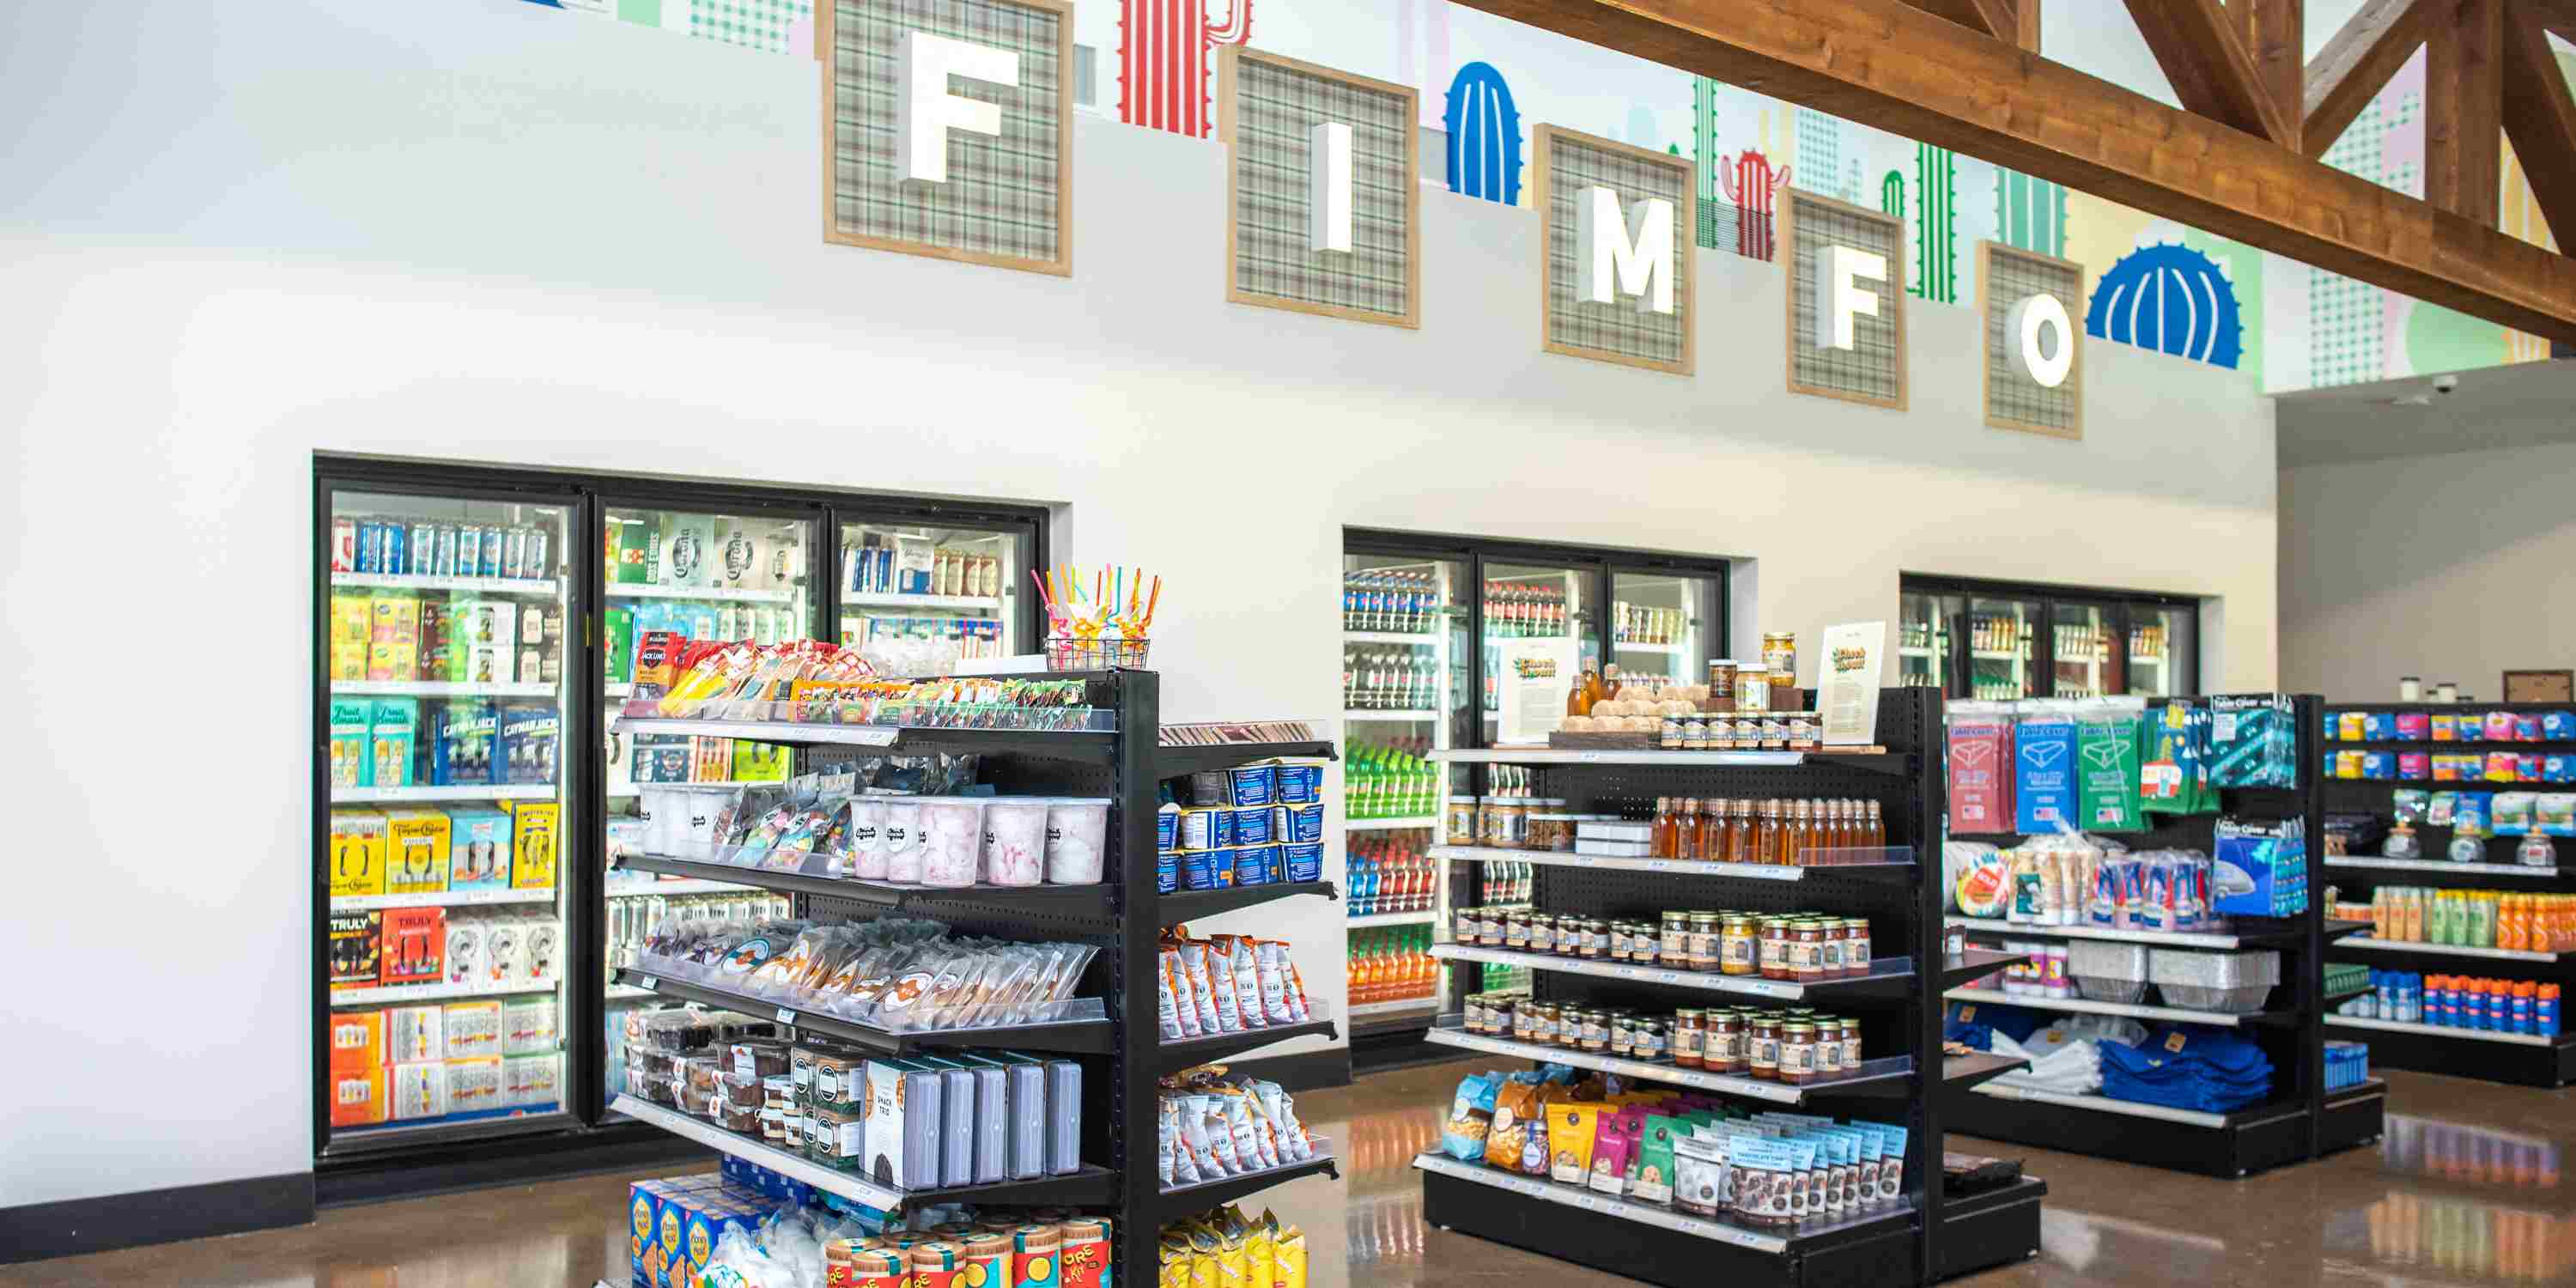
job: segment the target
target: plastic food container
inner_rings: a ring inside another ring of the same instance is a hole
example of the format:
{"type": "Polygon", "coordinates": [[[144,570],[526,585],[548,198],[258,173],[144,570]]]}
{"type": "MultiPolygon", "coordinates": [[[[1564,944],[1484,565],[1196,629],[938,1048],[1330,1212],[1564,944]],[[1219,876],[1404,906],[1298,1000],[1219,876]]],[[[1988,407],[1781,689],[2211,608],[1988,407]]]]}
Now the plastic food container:
{"type": "Polygon", "coordinates": [[[2150,949],[2144,944],[2079,940],[2068,943],[2068,971],[2083,999],[2126,1004],[2140,1004],[2147,991],[2150,949]]]}
{"type": "Polygon", "coordinates": [[[880,833],[880,845],[884,860],[882,878],[892,882],[916,884],[922,882],[922,801],[918,798],[889,798],[880,833]]]}
{"type": "Polygon", "coordinates": [[[1109,803],[1106,799],[1062,798],[1049,801],[1046,809],[1044,854],[1046,882],[1056,884],[1098,884],[1103,878],[1106,825],[1109,803]]]}
{"type": "Polygon", "coordinates": [[[2149,952],[2149,976],[2168,1005],[2237,1015],[2259,1011],[2273,988],[2280,982],[2280,954],[2275,950],[2253,950],[2234,952],[2198,951],[2157,948],[2149,952]]]}
{"type": "Polygon", "coordinates": [[[920,882],[928,886],[955,888],[972,886],[978,881],[982,848],[982,815],[987,801],[973,797],[927,797],[920,799],[920,882]]]}
{"type": "Polygon", "coordinates": [[[1045,800],[1001,798],[983,804],[980,865],[983,881],[1002,886],[1030,886],[1043,883],[1051,806],[1045,800]]]}

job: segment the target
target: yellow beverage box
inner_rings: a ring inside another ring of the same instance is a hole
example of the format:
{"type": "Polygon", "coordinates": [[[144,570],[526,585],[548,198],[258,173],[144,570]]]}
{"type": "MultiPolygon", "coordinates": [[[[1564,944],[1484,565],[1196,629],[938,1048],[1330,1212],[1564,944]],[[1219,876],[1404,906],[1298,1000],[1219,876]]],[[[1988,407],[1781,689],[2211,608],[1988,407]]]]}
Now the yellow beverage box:
{"type": "Polygon", "coordinates": [[[552,889],[556,882],[560,813],[559,802],[523,802],[512,803],[513,831],[513,852],[512,887],[526,889],[552,889]]]}
{"type": "Polygon", "coordinates": [[[384,865],[384,894],[412,894],[441,892],[447,888],[451,842],[450,821],[444,811],[428,808],[388,811],[384,865]]]}
{"type": "Polygon", "coordinates": [[[387,893],[387,845],[389,822],[385,814],[370,810],[332,811],[327,855],[330,895],[335,898],[381,895],[387,893]]]}

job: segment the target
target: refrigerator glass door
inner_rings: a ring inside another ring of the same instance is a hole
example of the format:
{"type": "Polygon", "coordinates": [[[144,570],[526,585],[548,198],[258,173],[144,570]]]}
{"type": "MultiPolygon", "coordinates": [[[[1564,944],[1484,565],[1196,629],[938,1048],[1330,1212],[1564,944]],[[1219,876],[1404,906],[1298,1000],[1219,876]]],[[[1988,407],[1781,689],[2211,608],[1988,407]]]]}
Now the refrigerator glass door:
{"type": "Polygon", "coordinates": [[[1610,653],[1625,675],[1639,676],[1677,685],[1707,682],[1707,663],[1721,643],[1718,637],[1720,580],[1711,576],[1635,570],[1614,570],[1611,576],[1610,653]]]}
{"type": "Polygon", "coordinates": [[[570,528],[578,502],[411,494],[328,485],[329,533],[324,559],[329,591],[323,630],[328,819],[319,847],[326,894],[323,1154],[334,1155],[563,1126],[566,938],[562,878],[581,851],[565,842],[566,782],[577,781],[565,731],[570,528]]]}
{"type": "Polygon", "coordinates": [[[2129,692],[2140,696],[2163,697],[2188,696],[2197,693],[2197,611],[2193,608],[2151,604],[2133,604],[2128,607],[2129,692]]]}
{"type": "Polygon", "coordinates": [[[2050,697],[2081,698],[2124,694],[2128,691],[2124,652],[2118,631],[2119,613],[2116,606],[2053,601],[2049,607],[2052,635],[2050,697]]]}
{"type": "Polygon", "coordinates": [[[1468,770],[1428,760],[1428,753],[1454,746],[1469,709],[1464,650],[1466,615],[1459,598],[1466,579],[1464,562],[1418,555],[1349,552],[1344,557],[1342,636],[1345,898],[1351,1022],[1379,1034],[1428,1026],[1445,973],[1427,953],[1444,868],[1429,857],[1447,793],[1468,790],[1468,770]]]}
{"type": "Polygon", "coordinates": [[[1957,598],[1916,592],[1902,593],[1897,652],[1898,661],[1897,682],[1902,686],[1946,689],[1953,672],[1952,621],[1958,614],[1957,598]]]}
{"type": "Polygon", "coordinates": [[[886,522],[845,516],[838,523],[838,640],[857,647],[884,640],[932,641],[943,651],[953,645],[957,660],[984,660],[1037,651],[1036,642],[1019,639],[1016,609],[1021,591],[1030,590],[1031,529],[966,528],[919,522],[886,522]]]}
{"type": "Polygon", "coordinates": [[[2038,671],[2037,635],[2042,626],[2041,606],[2037,601],[1971,595],[1966,608],[1967,657],[1966,696],[1979,699],[2016,699],[2041,695],[2038,671]]]}

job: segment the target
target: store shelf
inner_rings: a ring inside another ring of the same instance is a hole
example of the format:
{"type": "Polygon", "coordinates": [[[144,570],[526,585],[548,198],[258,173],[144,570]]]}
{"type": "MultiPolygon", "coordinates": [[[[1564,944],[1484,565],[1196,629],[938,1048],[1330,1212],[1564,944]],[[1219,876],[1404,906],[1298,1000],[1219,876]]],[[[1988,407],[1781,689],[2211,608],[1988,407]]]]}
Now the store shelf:
{"type": "Polygon", "coordinates": [[[667,879],[648,883],[644,882],[610,884],[604,890],[606,897],[613,898],[642,896],[659,897],[706,894],[742,894],[747,888],[741,882],[709,879],[667,879]]]}
{"type": "Polygon", "coordinates": [[[1152,1047],[1147,1062],[1157,1076],[1209,1063],[1222,1061],[1240,1053],[1296,1037],[1312,1034],[1331,1039],[1336,1035],[1335,1021],[1321,1014],[1322,1005],[1310,999],[1310,1007],[1315,1013],[1308,1022],[1159,1042],[1152,1047]]]}
{"type": "Polygon", "coordinates": [[[560,580],[549,578],[529,579],[490,577],[441,576],[414,574],[378,574],[335,572],[330,575],[333,588],[427,591],[519,595],[553,598],[560,595],[560,580]]]}
{"type": "Polygon", "coordinates": [[[2022,662],[2032,659],[2019,652],[2008,650],[1972,650],[1970,656],[1975,660],[2022,662]]]}
{"type": "Polygon", "coordinates": [[[1944,999],[1976,1005],[1995,1005],[2069,1013],[2113,1015],[2181,1023],[2197,1023],[2232,1027],[2244,1024],[2295,1024],[2296,1016],[2294,1009],[2269,1010],[2242,1015],[2159,1006],[2102,1002],[2079,998],[2053,998],[2008,994],[1996,989],[1952,988],[1944,991],[1944,999]]]}
{"type": "Polygon", "coordinates": [[[467,890],[355,896],[332,896],[329,902],[330,911],[337,912],[426,907],[459,907],[526,904],[553,904],[557,891],[550,886],[544,888],[467,890]]]}
{"type": "Polygon", "coordinates": [[[855,608],[880,608],[998,614],[1004,606],[999,597],[961,596],[842,591],[838,601],[844,610],[855,608]]]}
{"type": "Polygon", "coordinates": [[[2556,952],[2515,950],[2418,942],[2385,940],[2365,935],[2355,935],[2341,940],[2337,947],[2388,952],[2418,953],[2545,963],[2559,961],[2562,955],[2556,952]]]}
{"type": "Polygon", "coordinates": [[[2099,1096],[2049,1092],[2023,1088],[2001,1083],[1980,1083],[1971,1088],[1975,1093],[2000,1099],[2056,1106],[2212,1129],[2225,1129],[2243,1114],[2267,1112],[2262,1109],[2240,1111],[2236,1114],[2193,1111],[2099,1096]]]}
{"type": "Polygon", "coordinates": [[[1342,826],[1346,833],[1354,832],[1429,829],[1436,829],[1443,822],[1439,816],[1421,816],[1366,819],[1345,819],[1342,826]]]}
{"type": "Polygon", "coordinates": [[[2325,1016],[2324,1022],[2329,1028],[2363,1029],[2467,1041],[2497,1043],[2521,1046],[2546,1047],[2567,1044],[2569,1035],[2526,1034],[2335,1015],[2325,1016]]]}
{"type": "Polygon", "coordinates": [[[540,682],[502,683],[456,681],[359,681],[335,680],[330,683],[329,692],[335,696],[500,697],[531,698],[550,698],[557,695],[558,685],[540,682]]]}
{"type": "Polygon", "coordinates": [[[1359,1004],[1347,1007],[1346,1018],[1355,1024],[1364,1020],[1378,1020],[1390,1016],[1403,1015],[1408,1016],[1418,1011],[1429,1017],[1436,1009],[1434,1000],[1427,998],[1408,998],[1359,1004]]]}
{"type": "Polygon", "coordinates": [[[1280,899],[1304,895],[1318,895],[1331,899],[1339,899],[1339,892],[1332,882],[1314,881],[1231,886],[1201,891],[1183,891],[1161,894],[1156,901],[1161,926],[1170,926],[1280,899]]]}
{"type": "Polygon", "coordinates": [[[721,1127],[714,1122],[628,1095],[618,1095],[609,1109],[728,1154],[739,1157],[822,1190],[882,1211],[891,1211],[906,1203],[975,1203],[980,1204],[1098,1206],[1114,1202],[1118,1194],[1118,1175],[1089,1164],[1072,1174],[964,1186],[906,1190],[873,1183],[858,1173],[842,1171],[721,1127]]]}
{"type": "Polygon", "coordinates": [[[2025,1058],[1979,1052],[1960,1056],[1945,1056],[1943,1064],[1942,1081],[1945,1086],[1955,1089],[1974,1088],[1994,1078],[2029,1068],[2029,1061],[2025,1058]]]}
{"type": "Polygon", "coordinates": [[[1945,957],[1942,972],[1942,988],[1955,988],[2029,960],[2029,954],[1987,950],[1971,947],[1961,954],[1945,957]]]}
{"type": "Polygon", "coordinates": [[[855,900],[891,908],[926,902],[955,903],[966,902],[1025,911],[1102,917],[1113,912],[1116,887],[1105,884],[1071,885],[936,887],[785,872],[660,856],[630,856],[619,864],[625,869],[775,891],[855,900]]]}
{"type": "Polygon", "coordinates": [[[620,715],[612,731],[629,734],[666,734],[736,738],[777,744],[873,747],[899,756],[915,749],[1024,754],[1107,763],[1113,755],[1117,734],[1109,732],[1067,732],[1032,730],[925,728],[870,725],[688,719],[620,715]]]}
{"type": "Polygon", "coordinates": [[[1945,925],[1998,936],[2049,939],[2081,939],[2141,943],[2155,946],[2202,949],[2275,948],[2304,945],[2304,930],[2268,929],[2259,933],[2214,933],[2125,930],[2087,925],[2039,926],[1994,919],[1949,915],[1944,918],[1945,925]]]}
{"type": "Polygon", "coordinates": [[[784,788],[785,780],[767,779],[763,780],[713,780],[684,782],[635,784],[625,788],[606,791],[604,795],[609,799],[639,798],[644,789],[700,790],[717,791],[748,787],[784,788]]]}
{"type": "Polygon", "coordinates": [[[1438,913],[1432,910],[1378,913],[1345,918],[1346,927],[1353,929],[1388,926],[1431,924],[1437,921],[1438,913]]]}
{"type": "Polygon", "coordinates": [[[1343,634],[1344,642],[1354,644],[1397,644],[1429,647],[1437,644],[1441,637],[1435,632],[1409,632],[1345,630],[1343,634]]]}
{"type": "Polygon", "coordinates": [[[1618,642],[1613,645],[1615,651],[1673,656],[1682,654],[1685,646],[1674,643],[1652,643],[1618,642]]]}
{"type": "Polygon", "coordinates": [[[1437,750],[1424,753],[1424,760],[1461,764],[1554,765],[1622,765],[1688,767],[1785,768],[1813,763],[1866,768],[1899,775],[1909,772],[1907,755],[1887,752],[1784,751],[1588,750],[1533,747],[1437,750]]]}
{"type": "Polygon", "coordinates": [[[1935,650],[1927,646],[1900,646],[1897,650],[1899,657],[1918,658],[1930,658],[1936,656],[1935,650]]]}
{"type": "MultiPolygon", "coordinates": [[[[1417,1169],[1548,1204],[1568,1207],[1767,1254],[1784,1255],[1805,1241],[1876,1228],[1901,1230],[1911,1226],[1914,1208],[1910,1198],[1903,1198],[1858,1216],[1805,1222],[1788,1231],[1687,1214],[1676,1209],[1617,1198],[1569,1184],[1560,1184],[1455,1159],[1440,1153],[1423,1153],[1413,1161],[1417,1169]]],[[[1551,1219],[1533,1212],[1528,1219],[1542,1228],[1551,1219]]],[[[1496,1216],[1510,1220],[1508,1212],[1496,1216]]]]}
{"type": "Polygon", "coordinates": [[[1642,984],[1788,1000],[1814,998],[1838,1001],[1856,998],[1901,996],[1911,991],[1915,981],[1911,958],[1878,957],[1868,974],[1803,983],[1620,963],[1614,961],[1437,943],[1430,948],[1431,956],[1449,961],[1474,961],[1558,974],[1575,974],[1642,984]]]}
{"type": "Polygon", "coordinates": [[[1383,723],[1421,723],[1437,721],[1442,718],[1442,713],[1427,709],[1346,709],[1342,716],[1346,723],[1378,722],[1383,723]]]}
{"type": "Polygon", "coordinates": [[[332,804],[443,802],[460,801],[552,800],[558,793],[553,784],[471,784],[467,785],[383,787],[335,787],[330,790],[332,804]]]}
{"type": "Polygon", "coordinates": [[[859,1045],[874,1054],[896,1056],[923,1049],[994,1046],[1025,1050],[1102,1055],[1117,1050],[1116,1026],[1106,1019],[933,1031],[890,1031],[825,1015],[805,1013],[794,1007],[696,983],[663,979],[639,969],[619,968],[615,981],[669,998],[759,1017],[767,1017],[800,1030],[823,1034],[859,1045]]]}
{"type": "Polygon", "coordinates": [[[610,600],[631,599],[649,599],[700,602],[780,604],[800,604],[806,593],[800,588],[776,589],[754,589],[672,586],[653,584],[623,584],[611,582],[603,587],[603,597],[610,600]]]}
{"type": "Polygon", "coordinates": [[[323,1154],[333,1159],[403,1149],[431,1141],[444,1146],[521,1134],[530,1131],[573,1127],[574,1122],[558,1100],[523,1106],[509,1106],[367,1125],[337,1126],[323,1154]]]}
{"type": "Polygon", "coordinates": [[[2560,867],[2514,864],[2458,863],[2441,860],[2411,859],[2392,859],[2370,856],[2339,856],[2323,858],[2322,863],[2327,868],[2396,870],[2525,877],[2553,880],[2568,869],[2560,867]]]}
{"type": "Polygon", "coordinates": [[[1451,861],[1512,861],[1542,865],[1625,871],[1725,877],[1769,881],[1799,881],[1812,874],[1822,876],[1882,877],[1902,880],[1911,879],[1915,871],[1910,847],[1886,847],[1888,852],[1906,854],[1906,861],[1868,864],[1840,864],[1805,867],[1717,862],[1689,859],[1624,858],[1477,846],[1433,845],[1426,849],[1430,858],[1451,861]]]}
{"type": "Polygon", "coordinates": [[[1801,1104],[1810,1096],[1865,1094],[1903,1095],[1909,1087],[1913,1066],[1911,1056],[1895,1056],[1865,1062],[1861,1073],[1832,1080],[1795,1085],[1750,1077],[1683,1068],[1667,1061],[1646,1061],[1466,1032],[1460,1015],[1440,1016],[1424,1037],[1430,1043],[1506,1057],[1561,1064],[1781,1104],[1801,1104]]]}
{"type": "Polygon", "coordinates": [[[330,990],[330,1004],[333,1008],[489,998],[555,992],[559,986],[558,982],[496,986],[479,982],[457,984],[444,983],[335,988],[330,990]]]}
{"type": "Polygon", "coordinates": [[[1167,779],[1202,771],[1234,767],[1271,759],[1337,759],[1333,743],[1328,741],[1298,741],[1292,742],[1241,743],[1210,745],[1159,745],[1154,753],[1154,773],[1159,778],[1167,779]]]}
{"type": "Polygon", "coordinates": [[[1147,1229],[1178,1217],[1194,1214],[1307,1176],[1326,1175],[1339,1181],[1338,1160],[1325,1153],[1330,1143],[1319,1137],[1312,1139],[1318,1156],[1304,1161],[1160,1190],[1144,1213],[1127,1213],[1126,1220],[1139,1221],[1147,1229]]]}

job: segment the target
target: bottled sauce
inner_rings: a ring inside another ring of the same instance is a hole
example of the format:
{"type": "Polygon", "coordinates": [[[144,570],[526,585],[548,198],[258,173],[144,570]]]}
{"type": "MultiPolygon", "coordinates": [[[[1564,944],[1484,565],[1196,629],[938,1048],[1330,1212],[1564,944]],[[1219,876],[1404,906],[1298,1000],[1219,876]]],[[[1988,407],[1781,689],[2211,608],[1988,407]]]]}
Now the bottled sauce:
{"type": "Polygon", "coordinates": [[[1877,848],[1886,846],[1886,836],[1879,802],[1872,800],[1866,802],[1866,819],[1859,845],[1869,848],[1877,848]]]}
{"type": "Polygon", "coordinates": [[[1697,859],[1705,856],[1705,821],[1700,808],[1700,802],[1695,799],[1684,799],[1683,811],[1677,827],[1675,857],[1697,859]]]}
{"type": "Polygon", "coordinates": [[[1748,798],[1739,798],[1733,802],[1730,810],[1723,858],[1728,862],[1747,864],[1759,862],[1756,846],[1757,835],[1754,820],[1754,803],[1748,798]]]}
{"type": "Polygon", "coordinates": [[[1565,709],[1566,716],[1588,716],[1597,701],[1601,685],[1597,670],[1587,664],[1580,681],[1570,686],[1565,709]]]}
{"type": "Polygon", "coordinates": [[[1620,697],[1624,689],[1620,668],[1614,662],[1602,667],[1602,698],[1606,700],[1620,697]]]}
{"type": "Polygon", "coordinates": [[[1760,803],[1758,822],[1753,835],[1751,863],[1778,864],[1781,844],[1781,825],[1778,801],[1766,799],[1760,803]]]}
{"type": "Polygon", "coordinates": [[[1658,798],[1653,819],[1650,840],[1650,855],[1659,858],[1673,858],[1677,824],[1677,820],[1673,812],[1673,802],[1671,798],[1658,798]]]}

